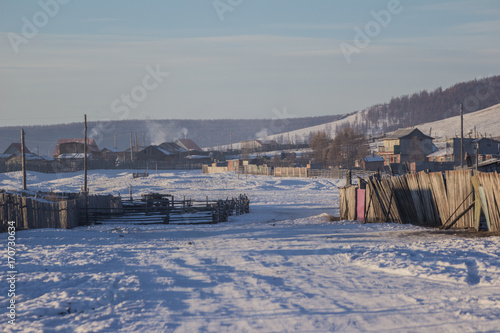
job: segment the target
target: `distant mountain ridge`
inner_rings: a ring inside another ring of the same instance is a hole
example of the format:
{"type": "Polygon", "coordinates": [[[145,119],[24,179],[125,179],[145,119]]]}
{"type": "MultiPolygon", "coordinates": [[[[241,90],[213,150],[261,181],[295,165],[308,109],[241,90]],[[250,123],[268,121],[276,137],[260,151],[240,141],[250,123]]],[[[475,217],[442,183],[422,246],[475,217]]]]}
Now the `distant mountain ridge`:
{"type": "MultiPolygon", "coordinates": [[[[89,136],[94,138],[101,149],[114,147],[114,137],[116,133],[118,149],[127,149],[130,145],[130,133],[135,143],[136,132],[139,146],[164,142],[186,137],[193,140],[201,147],[229,146],[232,134],[232,143],[258,138],[273,139],[281,143],[292,142],[305,142],[316,130],[326,130],[333,137],[338,130],[346,126],[351,126],[371,136],[377,136],[397,129],[448,118],[459,114],[459,104],[463,104],[465,114],[484,109],[500,103],[500,75],[485,78],[458,83],[446,89],[438,88],[430,92],[424,90],[420,92],[393,98],[387,103],[375,105],[359,111],[344,114],[314,117],[263,119],[245,119],[241,120],[227,119],[201,120],[128,120],[105,122],[88,122],[89,136]]],[[[0,153],[4,151],[11,142],[20,142],[20,129],[24,128],[26,135],[26,145],[33,152],[42,155],[51,155],[58,138],[83,138],[83,127],[82,122],[56,125],[0,127],[0,153]]],[[[483,133],[482,129],[478,127],[477,131],[483,133]]]]}
{"type": "MultiPolygon", "coordinates": [[[[229,144],[231,135],[233,142],[237,142],[256,138],[258,134],[265,133],[270,134],[288,131],[333,121],[343,115],[329,115],[327,116],[280,119],[246,119],[242,120],[226,119],[202,120],[128,120],[105,122],[88,122],[88,136],[95,139],[100,149],[114,147],[114,135],[116,134],[118,148],[123,149],[130,147],[130,133],[134,142],[136,134],[139,145],[157,144],[187,137],[202,147],[229,144]]],[[[0,154],[13,142],[20,142],[20,131],[22,127],[25,131],[26,146],[33,152],[42,155],[51,155],[59,138],[83,138],[83,122],[76,123],[52,125],[20,126],[0,127],[0,154]]]]}

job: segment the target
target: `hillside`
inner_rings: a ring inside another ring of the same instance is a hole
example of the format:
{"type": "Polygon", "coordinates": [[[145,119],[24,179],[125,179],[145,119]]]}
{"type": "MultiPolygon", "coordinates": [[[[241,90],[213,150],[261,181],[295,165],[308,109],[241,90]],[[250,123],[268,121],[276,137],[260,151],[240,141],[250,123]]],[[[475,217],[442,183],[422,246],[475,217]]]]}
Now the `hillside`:
{"type": "MultiPolygon", "coordinates": [[[[431,92],[424,91],[410,95],[394,98],[388,103],[373,106],[368,108],[345,116],[332,122],[275,135],[268,136],[267,139],[287,142],[288,138],[293,142],[302,141],[317,131],[327,131],[333,138],[337,130],[345,126],[351,126],[365,133],[369,136],[379,136],[384,133],[399,129],[458,116],[460,111],[459,104],[463,104],[465,119],[469,119],[466,115],[500,104],[500,75],[487,78],[460,83],[446,89],[438,88],[431,92]]],[[[479,133],[496,136],[498,131],[494,125],[489,124],[486,118],[482,120],[477,120],[476,128],[479,133]]],[[[490,121],[500,118],[495,107],[486,113],[492,112],[493,117],[490,121]]],[[[446,129],[446,135],[451,136],[456,134],[450,129],[446,129]]],[[[468,128],[466,132],[473,128],[474,124],[467,124],[468,128]]],[[[438,127],[433,127],[434,134],[438,127]]]]}
{"type": "MultiPolygon", "coordinates": [[[[474,135],[476,129],[478,136],[495,137],[500,137],[500,103],[489,108],[464,115],[464,136],[474,135]]],[[[460,135],[460,116],[455,116],[449,118],[437,121],[421,124],[417,126],[421,131],[427,134],[431,133],[431,136],[437,139],[443,139],[461,136],[460,135]]]]}
{"type": "Polygon", "coordinates": [[[373,129],[380,129],[384,132],[392,131],[404,127],[414,126],[426,122],[430,122],[447,118],[458,115],[460,111],[459,105],[463,104],[464,115],[466,114],[487,108],[500,103],[500,75],[456,84],[446,89],[438,88],[430,92],[424,91],[391,99],[389,103],[373,106],[360,112],[360,116],[355,127],[365,132],[369,132],[373,129]]]}
{"type": "MultiPolygon", "coordinates": [[[[479,136],[496,137],[500,137],[500,104],[495,105],[482,110],[470,113],[464,115],[464,135],[467,136],[469,132],[472,136],[476,129],[479,136]]],[[[291,142],[295,142],[296,138],[308,137],[312,133],[319,131],[327,131],[333,138],[338,128],[359,123],[359,113],[355,113],[340,120],[324,124],[298,130],[283,134],[270,136],[267,139],[280,140],[287,140],[289,133],[291,142]]],[[[454,116],[448,118],[432,122],[428,122],[416,125],[421,131],[427,134],[430,133],[435,139],[443,139],[460,136],[460,116],[454,116]]],[[[383,130],[379,127],[373,134],[382,134],[383,130]]]]}

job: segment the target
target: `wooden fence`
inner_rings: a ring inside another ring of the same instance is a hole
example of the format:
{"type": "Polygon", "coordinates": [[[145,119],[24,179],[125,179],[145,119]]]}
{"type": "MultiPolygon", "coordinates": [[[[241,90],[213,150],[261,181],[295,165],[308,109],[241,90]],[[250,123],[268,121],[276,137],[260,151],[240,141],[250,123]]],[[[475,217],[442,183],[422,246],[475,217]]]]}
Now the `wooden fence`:
{"type": "Polygon", "coordinates": [[[168,194],[150,193],[151,194],[142,195],[140,200],[124,200],[121,211],[117,210],[115,211],[105,208],[92,208],[88,210],[88,223],[122,223],[145,224],[164,224],[175,223],[179,224],[212,223],[227,222],[229,216],[249,213],[249,206],[250,202],[247,196],[243,194],[236,197],[209,201],[209,199],[203,200],[184,199],[176,200],[173,195],[168,194]]]}
{"type": "MultiPolygon", "coordinates": [[[[303,167],[273,167],[265,165],[258,165],[251,164],[239,166],[237,174],[256,175],[283,177],[316,177],[327,178],[342,179],[346,178],[348,172],[351,171],[351,176],[353,179],[358,178],[366,178],[370,176],[378,174],[378,172],[353,169],[353,170],[335,168],[325,169],[314,169],[303,167]]],[[[227,167],[223,166],[216,167],[216,166],[203,165],[202,169],[204,173],[223,173],[229,171],[227,167]]]]}
{"type": "Polygon", "coordinates": [[[85,219],[84,209],[88,203],[89,209],[105,209],[109,211],[117,213],[122,210],[120,199],[109,195],[89,195],[86,200],[84,195],[70,193],[49,193],[43,192],[23,193],[0,191],[0,231],[6,230],[8,221],[15,221],[17,229],[56,228],[72,228],[80,225],[84,223],[85,219]]]}
{"type": "MultiPolygon", "coordinates": [[[[90,160],[87,162],[88,166],[88,170],[111,169],[120,170],[132,169],[139,170],[145,170],[147,169],[151,171],[156,169],[161,170],[197,170],[202,169],[202,163],[195,160],[169,161],[128,161],[117,164],[115,160],[109,160],[99,159],[97,160],[90,160]]],[[[83,163],[83,159],[63,159],[50,161],[40,160],[28,160],[25,168],[29,171],[48,173],[64,173],[82,171],[84,168],[83,163]]],[[[4,159],[0,159],[0,173],[21,171],[22,167],[20,163],[6,163],[4,159]]]]}
{"type": "MultiPolygon", "coordinates": [[[[316,177],[327,178],[342,179],[346,178],[349,169],[330,168],[332,169],[308,169],[308,177],[316,177]]],[[[361,178],[365,178],[374,175],[378,173],[375,171],[362,170],[352,169],[351,172],[351,176],[353,179],[358,177],[361,178]]]]}
{"type": "Polygon", "coordinates": [[[28,197],[13,193],[0,192],[0,209],[1,231],[6,230],[8,221],[15,221],[17,229],[54,228],[71,228],[78,225],[78,209],[76,209],[78,204],[76,199],[57,201],[51,201],[42,198],[28,197]]]}
{"type": "Polygon", "coordinates": [[[274,170],[274,176],[277,177],[308,177],[308,168],[302,167],[275,167],[274,170]]]}
{"type": "Polygon", "coordinates": [[[223,173],[228,171],[228,167],[221,167],[215,166],[203,165],[202,168],[202,173],[206,174],[219,173],[223,173]]]}
{"type": "Polygon", "coordinates": [[[491,231],[500,231],[500,175],[495,173],[478,173],[475,177],[471,170],[456,170],[443,173],[428,173],[423,172],[394,177],[387,177],[379,179],[373,176],[368,178],[367,182],[358,186],[350,186],[340,189],[340,218],[352,220],[357,219],[364,222],[393,222],[447,228],[474,228],[479,230],[482,214],[487,225],[487,229],[491,231]],[[365,191],[363,196],[358,195],[357,191],[365,191]]]}
{"type": "Polygon", "coordinates": [[[150,194],[143,196],[141,201],[126,200],[122,201],[122,197],[115,197],[111,195],[90,195],[86,196],[79,193],[9,192],[0,190],[0,231],[7,231],[8,221],[14,221],[18,230],[24,229],[47,228],[71,228],[87,224],[107,222],[118,223],[122,222],[143,223],[211,223],[226,222],[229,216],[249,213],[249,198],[244,194],[223,200],[205,200],[197,201],[189,199],[177,200],[171,195],[150,194]]]}
{"type": "Polygon", "coordinates": [[[273,168],[269,166],[265,165],[259,165],[250,164],[246,165],[243,165],[238,168],[238,173],[241,174],[259,175],[272,176],[273,174],[273,168]]]}

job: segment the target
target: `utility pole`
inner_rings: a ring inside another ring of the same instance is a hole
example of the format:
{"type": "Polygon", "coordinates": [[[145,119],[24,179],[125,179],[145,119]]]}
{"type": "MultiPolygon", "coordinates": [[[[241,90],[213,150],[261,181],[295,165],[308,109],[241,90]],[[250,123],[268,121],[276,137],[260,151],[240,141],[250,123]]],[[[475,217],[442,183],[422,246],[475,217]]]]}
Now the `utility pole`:
{"type": "Polygon", "coordinates": [[[132,132],[130,134],[130,153],[131,163],[133,160],[133,147],[132,132]]]}
{"type": "Polygon", "coordinates": [[[84,186],[83,191],[84,189],[85,207],[85,219],[87,225],[89,223],[88,200],[88,196],[87,175],[87,117],[85,113],[84,115],[84,186]]]}
{"type": "Polygon", "coordinates": [[[460,104],[460,112],[461,130],[461,137],[460,141],[461,149],[461,168],[463,168],[464,153],[463,136],[463,104],[460,104]]]}
{"type": "Polygon", "coordinates": [[[21,129],[21,147],[22,161],[22,165],[23,183],[23,190],[27,190],[27,185],[26,168],[25,149],[24,135],[24,131],[25,130],[21,129]]]}
{"type": "Polygon", "coordinates": [[[114,148],[117,149],[117,137],[115,132],[114,135],[114,148]]]}
{"type": "Polygon", "coordinates": [[[85,113],[84,116],[84,191],[86,195],[88,193],[87,182],[87,117],[85,113]]]}
{"type": "Polygon", "coordinates": [[[475,145],[476,151],[476,155],[475,166],[476,174],[478,170],[479,158],[479,144],[477,141],[475,145]]]}

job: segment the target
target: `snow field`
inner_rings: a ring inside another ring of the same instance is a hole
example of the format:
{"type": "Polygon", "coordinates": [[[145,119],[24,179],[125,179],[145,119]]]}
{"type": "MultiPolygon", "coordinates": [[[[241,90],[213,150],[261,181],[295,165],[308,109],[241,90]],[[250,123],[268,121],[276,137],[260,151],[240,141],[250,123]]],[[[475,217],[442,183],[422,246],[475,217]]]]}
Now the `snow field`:
{"type": "MultiPolygon", "coordinates": [[[[408,225],[384,224],[361,224],[349,221],[331,222],[328,214],[337,215],[339,180],[278,178],[257,176],[237,177],[232,174],[203,175],[196,171],[161,172],[148,178],[132,179],[131,171],[100,171],[90,172],[89,186],[92,192],[128,195],[128,187],[131,183],[135,193],[162,192],[199,199],[223,197],[246,192],[251,201],[251,214],[230,218],[230,222],[213,225],[101,225],[75,228],[71,230],[47,229],[21,231],[17,233],[18,282],[16,286],[19,321],[14,328],[2,323],[5,332],[326,332],[496,332],[500,326],[500,237],[469,238],[408,225]]],[[[75,191],[81,187],[82,177],[78,174],[66,174],[67,178],[30,172],[29,189],[75,191]]],[[[0,189],[19,182],[20,173],[0,174],[0,189]]],[[[7,283],[0,286],[0,303],[7,304],[7,283]]]]}

